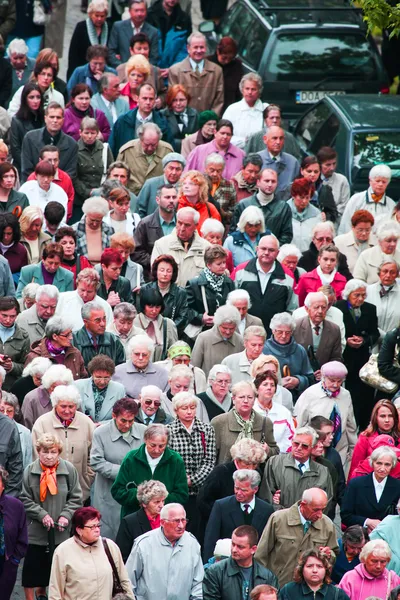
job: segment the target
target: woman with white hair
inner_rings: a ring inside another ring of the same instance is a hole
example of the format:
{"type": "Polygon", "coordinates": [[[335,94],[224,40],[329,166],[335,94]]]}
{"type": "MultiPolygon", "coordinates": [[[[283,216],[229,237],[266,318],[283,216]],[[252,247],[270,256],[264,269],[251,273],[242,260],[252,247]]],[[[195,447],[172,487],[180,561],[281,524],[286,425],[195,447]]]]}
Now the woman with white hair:
{"type": "Polygon", "coordinates": [[[40,286],[36,283],[28,283],[24,288],[21,295],[21,298],[18,300],[20,305],[21,311],[31,308],[36,302],[36,294],[40,286]]]}
{"type": "Polygon", "coordinates": [[[197,397],[190,392],[180,392],[174,396],[172,403],[176,418],[168,427],[170,433],[168,445],[182,456],[185,466],[189,491],[189,499],[185,506],[186,514],[189,519],[188,530],[195,535],[197,534],[198,522],[198,515],[196,502],[198,492],[215,465],[216,459],[215,432],[212,426],[199,420],[196,415],[197,408],[199,401],[197,397]]]}
{"type": "Polygon", "coordinates": [[[259,317],[249,314],[248,310],[251,308],[251,301],[249,293],[243,289],[237,289],[229,293],[226,303],[227,305],[234,306],[239,312],[241,320],[237,329],[239,333],[243,336],[245,329],[251,326],[258,326],[263,327],[262,321],[259,317]]]}
{"type": "Polygon", "coordinates": [[[21,423],[21,411],[18,399],[14,394],[8,392],[2,391],[0,399],[0,413],[4,414],[15,422],[19,433],[21,445],[23,465],[24,469],[32,462],[32,444],[31,431],[21,423]]]}
{"type": "Polygon", "coordinates": [[[209,420],[212,420],[216,416],[227,413],[232,407],[232,397],[230,391],[232,380],[232,372],[226,365],[216,364],[211,369],[208,376],[208,387],[203,393],[197,394],[198,398],[202,401],[207,411],[209,420]]]}
{"type": "Polygon", "coordinates": [[[288,313],[276,313],[271,320],[270,327],[272,332],[271,337],[265,342],[263,353],[275,356],[279,362],[282,379],[282,386],[290,391],[295,402],[299,396],[304,390],[315,382],[314,374],[306,351],[303,347],[295,341],[293,335],[296,325],[294,318],[288,313]]]}
{"type": "Polygon", "coordinates": [[[83,216],[79,222],[74,223],[73,227],[77,235],[76,248],[77,254],[86,256],[93,265],[99,264],[102,252],[107,248],[109,248],[111,243],[111,237],[114,233],[114,229],[105,223],[103,219],[109,212],[109,206],[107,201],[101,197],[91,197],[84,201],[82,208],[83,216]]]}
{"type": "MultiPolygon", "coordinates": [[[[316,223],[312,231],[312,238],[308,250],[304,251],[303,254],[298,263],[299,267],[303,268],[308,272],[314,270],[318,265],[318,254],[322,246],[333,243],[336,233],[334,224],[330,221],[316,223]]],[[[348,280],[352,279],[352,274],[349,269],[345,255],[339,252],[337,270],[343,276],[348,280]]]]}
{"type": "Polygon", "coordinates": [[[90,452],[95,425],[90,418],[78,410],[82,404],[79,392],[74,385],[58,385],[50,395],[51,402],[53,407],[51,411],[38,418],[32,429],[32,439],[34,446],[41,435],[48,433],[53,435],[61,441],[64,445],[61,455],[66,460],[72,463],[76,468],[79,474],[79,480],[82,490],[84,503],[89,497],[91,486],[94,480],[94,473],[90,466],[90,452]]]}
{"type": "Polygon", "coordinates": [[[346,389],[350,392],[353,403],[355,418],[360,430],[364,430],[368,425],[374,402],[374,389],[360,381],[359,372],[361,368],[369,359],[371,352],[370,347],[374,345],[379,338],[379,334],[376,307],[372,304],[365,302],[367,295],[367,286],[365,282],[358,279],[348,281],[342,293],[342,299],[336,303],[336,307],[342,312],[345,329],[346,345],[343,355],[344,362],[349,370],[346,380],[346,389]]]}
{"type": "MultiPolygon", "coordinates": [[[[22,375],[13,385],[10,390],[11,393],[17,395],[21,407],[27,394],[37,388],[41,385],[43,376],[52,365],[50,359],[43,357],[37,357],[24,368],[22,375]]],[[[0,367],[0,379],[5,380],[2,375],[3,367],[0,367]]]]}
{"type": "Polygon", "coordinates": [[[298,267],[298,263],[302,255],[302,254],[298,247],[294,244],[283,244],[280,248],[277,259],[281,264],[286,274],[287,274],[293,278],[295,283],[298,283],[300,276],[306,272],[304,268],[298,267]]]}
{"type": "Polygon", "coordinates": [[[397,244],[400,237],[400,224],[393,221],[381,222],[376,231],[376,236],[378,240],[378,245],[368,249],[361,253],[355,265],[353,273],[355,278],[363,280],[369,285],[376,283],[379,279],[378,270],[383,261],[390,258],[396,261],[397,264],[400,265],[400,250],[397,249],[397,244]]]}
{"type": "Polygon", "coordinates": [[[231,232],[224,242],[224,248],[232,252],[233,259],[235,267],[256,257],[256,250],[259,242],[262,236],[271,233],[266,229],[264,216],[260,208],[253,206],[248,206],[241,214],[237,226],[237,231],[231,232]]]}
{"type": "Polygon", "coordinates": [[[25,41],[20,38],[14,38],[8,45],[6,53],[10,62],[11,66],[13,70],[12,75],[12,87],[10,97],[12,97],[19,88],[28,82],[34,67],[35,62],[32,58],[28,58],[29,49],[25,41]]]}
{"type": "Polygon", "coordinates": [[[368,286],[367,291],[367,300],[376,307],[377,313],[378,323],[381,339],[390,331],[398,326],[400,322],[400,285],[398,281],[399,273],[399,264],[392,258],[385,258],[382,262],[378,269],[378,274],[379,280],[375,283],[368,286]]]}
{"type": "MultiPolygon", "coordinates": [[[[209,242],[214,245],[218,245],[222,246],[224,241],[225,233],[225,228],[223,224],[219,221],[212,218],[208,218],[202,224],[200,232],[201,236],[209,242]]],[[[232,252],[225,248],[227,252],[227,268],[231,274],[234,268],[232,252]]]]}
{"type": "Polygon", "coordinates": [[[351,231],[351,218],[355,211],[360,210],[367,210],[372,214],[375,220],[375,227],[381,222],[390,219],[396,202],[386,195],[386,190],[391,180],[392,172],[389,166],[382,164],[378,164],[371,168],[369,172],[369,186],[368,190],[356,193],[349,200],[343,213],[338,233],[343,234],[351,231]]]}
{"type": "MultiPolygon", "coordinates": [[[[193,371],[189,366],[182,364],[175,366],[169,371],[168,382],[170,388],[164,396],[163,406],[166,412],[174,418],[176,416],[173,405],[173,400],[176,394],[183,392],[192,392],[194,377],[193,371]]],[[[201,421],[205,423],[209,423],[209,416],[203,403],[200,399],[197,404],[196,413],[196,417],[201,421]]]]}
{"type": "Polygon", "coordinates": [[[309,424],[311,419],[316,416],[321,416],[331,420],[334,425],[332,446],[340,453],[343,465],[350,459],[357,440],[357,428],[355,420],[351,395],[343,385],[346,379],[348,371],[345,365],[337,361],[331,361],[321,366],[321,381],[311,386],[301,394],[294,408],[294,416],[299,427],[309,424]]]}
{"type": "Polygon", "coordinates": [[[138,400],[142,386],[149,385],[157,385],[162,391],[166,391],[168,387],[168,373],[166,369],[161,366],[155,364],[150,361],[155,344],[146,334],[134,336],[128,344],[126,351],[127,361],[117,366],[112,379],[120,383],[124,386],[128,396],[138,400]]]}
{"type": "Polygon", "coordinates": [[[241,352],[244,348],[242,337],[236,330],[240,323],[241,319],[239,312],[235,307],[227,305],[218,307],[214,315],[214,324],[211,330],[200,333],[196,340],[193,350],[192,357],[192,363],[203,370],[207,377],[213,365],[220,364],[225,357],[231,354],[241,352]]]}

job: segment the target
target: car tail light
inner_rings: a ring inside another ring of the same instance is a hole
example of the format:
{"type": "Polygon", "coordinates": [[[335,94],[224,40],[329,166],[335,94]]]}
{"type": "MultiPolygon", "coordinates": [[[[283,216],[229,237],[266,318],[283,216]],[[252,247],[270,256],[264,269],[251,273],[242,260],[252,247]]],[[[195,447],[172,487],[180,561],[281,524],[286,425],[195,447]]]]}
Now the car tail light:
{"type": "Polygon", "coordinates": [[[389,94],[390,92],[390,88],[388,87],[383,87],[385,88],[381,88],[379,93],[382,94],[389,94]]]}

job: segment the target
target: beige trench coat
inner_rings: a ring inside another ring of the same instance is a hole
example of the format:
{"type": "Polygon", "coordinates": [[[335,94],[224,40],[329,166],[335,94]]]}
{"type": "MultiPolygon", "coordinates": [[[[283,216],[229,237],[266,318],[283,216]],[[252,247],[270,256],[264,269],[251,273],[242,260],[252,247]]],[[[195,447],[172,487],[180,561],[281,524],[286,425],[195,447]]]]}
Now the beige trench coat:
{"type": "Polygon", "coordinates": [[[138,195],[143,185],[147,179],[163,175],[162,159],[168,154],[174,151],[172,146],[166,142],[160,141],[156,150],[153,161],[149,164],[145,155],[142,149],[141,142],[137,139],[124,144],[120,149],[119,153],[116,160],[125,162],[129,166],[131,174],[130,179],[128,183],[128,187],[134,194],[138,195]]]}
{"type": "Polygon", "coordinates": [[[203,71],[197,75],[193,70],[188,57],[182,61],[173,65],[169,70],[168,83],[169,81],[169,88],[177,83],[183,85],[190,95],[191,99],[189,106],[200,112],[208,110],[212,110],[221,116],[224,100],[224,85],[222,68],[205,58],[203,71]]]}
{"type": "Polygon", "coordinates": [[[212,367],[217,364],[221,364],[224,358],[232,354],[238,353],[244,350],[243,340],[241,335],[235,332],[231,338],[226,340],[222,337],[217,326],[213,326],[210,330],[200,333],[197,338],[193,350],[191,360],[192,364],[202,369],[207,378],[212,367]]]}

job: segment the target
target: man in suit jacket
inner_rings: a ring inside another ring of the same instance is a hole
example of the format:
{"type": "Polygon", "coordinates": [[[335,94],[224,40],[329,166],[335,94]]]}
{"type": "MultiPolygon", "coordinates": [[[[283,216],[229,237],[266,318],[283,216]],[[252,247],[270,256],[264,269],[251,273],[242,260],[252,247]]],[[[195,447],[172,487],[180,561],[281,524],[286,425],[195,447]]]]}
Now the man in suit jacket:
{"type": "Polygon", "coordinates": [[[16,319],[17,324],[28,333],[31,344],[43,338],[45,333],[45,327],[49,319],[55,315],[59,297],[59,292],[56,286],[52,285],[41,285],[35,297],[36,303],[28,309],[21,312],[16,319]]]}
{"type": "Polygon", "coordinates": [[[230,538],[234,530],[241,525],[250,525],[256,529],[260,538],[269,518],[274,511],[272,505],[256,497],[261,479],[260,475],[257,470],[240,469],[235,471],[233,475],[234,485],[234,496],[229,496],[215,502],[206,528],[203,555],[204,562],[207,562],[213,555],[215,545],[218,539],[230,538]]]}
{"type": "Polygon", "coordinates": [[[105,114],[110,125],[110,128],[113,129],[115,123],[119,117],[129,111],[129,105],[127,99],[124,97],[120,97],[119,84],[119,79],[117,75],[113,73],[104,73],[98,83],[99,92],[93,95],[91,102],[91,106],[95,109],[101,110],[105,114]]]}
{"type": "Polygon", "coordinates": [[[286,200],[290,197],[290,188],[292,181],[298,177],[300,170],[300,165],[297,159],[293,156],[283,151],[285,140],[285,132],[281,127],[273,126],[266,130],[263,140],[267,149],[257,153],[261,156],[263,162],[263,169],[268,168],[274,170],[278,175],[278,181],[277,192],[286,192],[287,197],[280,198],[286,200]]]}
{"type": "MultiPolygon", "coordinates": [[[[159,204],[157,201],[157,193],[160,187],[164,185],[164,184],[176,186],[183,172],[186,162],[184,158],[180,153],[172,152],[164,157],[162,161],[163,171],[163,175],[158,177],[154,177],[146,181],[138,197],[138,212],[140,217],[142,218],[153,214],[159,204]]],[[[162,214],[164,220],[170,221],[164,218],[162,214]]]]}
{"type": "Polygon", "coordinates": [[[111,66],[115,68],[122,63],[125,63],[130,57],[130,41],[133,35],[140,32],[146,34],[150,41],[150,62],[157,65],[158,56],[159,33],[157,29],[145,21],[147,14],[147,8],[145,0],[129,0],[129,9],[130,19],[124,20],[114,23],[110,36],[108,45],[110,52],[109,62],[111,66]]]}
{"type": "Polygon", "coordinates": [[[223,73],[221,67],[206,59],[206,40],[202,33],[192,33],[188,39],[188,57],[170,67],[168,77],[169,87],[176,84],[182,84],[191,96],[190,107],[195,108],[199,113],[208,110],[213,110],[219,115],[221,114],[224,101],[224,92],[223,73]]]}
{"type": "Polygon", "coordinates": [[[59,151],[60,160],[59,167],[62,171],[65,171],[73,180],[76,174],[78,150],[77,142],[71,137],[62,131],[64,120],[64,110],[57,102],[50,102],[45,111],[45,127],[30,131],[26,134],[23,140],[21,154],[21,163],[22,167],[21,178],[21,183],[26,182],[30,174],[34,172],[36,166],[40,159],[40,152],[43,147],[47,145],[56,146],[59,151]]]}
{"type": "Polygon", "coordinates": [[[308,315],[296,321],[296,327],[293,335],[296,342],[303,346],[309,355],[309,356],[316,380],[320,382],[321,376],[320,367],[326,363],[332,361],[339,361],[343,363],[341,347],[341,337],[340,328],[334,323],[326,319],[328,307],[328,298],[321,292],[313,292],[308,294],[305,300],[305,308],[308,315]]]}

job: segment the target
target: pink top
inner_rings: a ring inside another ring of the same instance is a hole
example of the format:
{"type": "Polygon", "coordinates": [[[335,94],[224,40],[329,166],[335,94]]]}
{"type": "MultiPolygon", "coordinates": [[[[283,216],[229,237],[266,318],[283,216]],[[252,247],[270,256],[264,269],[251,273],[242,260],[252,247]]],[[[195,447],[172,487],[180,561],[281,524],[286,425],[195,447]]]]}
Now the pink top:
{"type": "Polygon", "coordinates": [[[212,141],[194,148],[189,154],[184,171],[195,170],[202,172],[204,172],[205,164],[205,160],[210,153],[219,153],[225,160],[226,164],[222,176],[226,179],[230,179],[242,169],[243,163],[243,159],[245,156],[245,152],[232,144],[229,145],[228,149],[225,153],[217,150],[215,140],[212,141]]]}
{"type": "Polygon", "coordinates": [[[136,108],[138,104],[137,103],[136,101],[133,101],[130,95],[131,93],[129,83],[126,83],[120,90],[120,94],[123,96],[128,98],[129,103],[129,107],[131,110],[136,108]]]}

